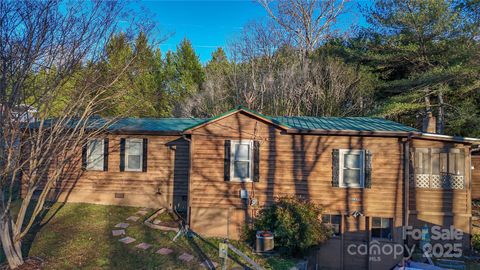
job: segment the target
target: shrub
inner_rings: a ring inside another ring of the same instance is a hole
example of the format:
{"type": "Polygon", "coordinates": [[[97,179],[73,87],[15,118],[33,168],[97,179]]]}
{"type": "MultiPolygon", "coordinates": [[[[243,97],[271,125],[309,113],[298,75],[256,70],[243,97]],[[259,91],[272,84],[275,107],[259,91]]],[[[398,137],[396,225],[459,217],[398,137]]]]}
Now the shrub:
{"type": "Polygon", "coordinates": [[[284,251],[290,255],[301,253],[311,247],[323,243],[331,234],[329,228],[322,223],[320,218],[321,212],[321,208],[312,202],[291,197],[282,197],[277,199],[274,204],[266,208],[262,209],[253,224],[252,228],[247,228],[244,232],[244,240],[254,241],[256,231],[261,230],[268,230],[274,232],[275,247],[281,247],[284,251]]]}
{"type": "Polygon", "coordinates": [[[480,251],[480,234],[476,233],[474,235],[473,233],[471,240],[471,244],[474,249],[474,250],[479,251],[480,251]]]}

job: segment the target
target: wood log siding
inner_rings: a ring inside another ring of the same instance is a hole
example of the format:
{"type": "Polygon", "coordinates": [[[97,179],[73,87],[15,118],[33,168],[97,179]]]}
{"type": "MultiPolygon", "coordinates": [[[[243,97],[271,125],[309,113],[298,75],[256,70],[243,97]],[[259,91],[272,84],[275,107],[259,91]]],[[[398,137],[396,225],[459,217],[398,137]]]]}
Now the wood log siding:
{"type": "Polygon", "coordinates": [[[412,141],[411,148],[433,148],[438,149],[459,148],[466,152],[465,155],[465,163],[466,168],[465,173],[465,188],[452,190],[450,189],[417,188],[410,186],[410,198],[409,202],[411,210],[422,212],[422,211],[443,213],[452,214],[469,214],[471,196],[470,187],[471,183],[470,182],[471,177],[469,168],[470,160],[468,153],[468,148],[461,144],[443,142],[439,142],[417,139],[412,141]]]}
{"type": "Polygon", "coordinates": [[[372,214],[401,217],[402,209],[403,178],[402,159],[402,142],[397,138],[298,135],[283,134],[280,130],[260,121],[239,113],[228,117],[193,131],[192,135],[194,139],[190,195],[191,199],[191,207],[243,207],[244,205],[239,196],[240,189],[247,189],[250,195],[254,192],[261,205],[270,204],[277,195],[295,195],[315,200],[328,210],[337,211],[351,211],[358,210],[372,214]],[[331,166],[333,149],[369,149],[373,154],[372,189],[349,189],[332,187],[332,170],[331,166]],[[260,144],[260,154],[259,183],[224,182],[224,140],[258,140],[260,144]]]}
{"type": "MultiPolygon", "coordinates": [[[[410,223],[422,226],[425,224],[434,224],[448,226],[453,225],[469,235],[471,229],[469,224],[469,220],[471,216],[471,177],[469,168],[470,160],[469,150],[468,146],[458,143],[435,141],[420,139],[414,139],[411,143],[412,149],[417,148],[431,148],[440,149],[459,148],[465,151],[465,164],[466,168],[465,175],[465,187],[464,189],[416,188],[410,184],[409,205],[410,223]]],[[[464,237],[464,247],[468,248],[469,244],[468,237],[464,237]]]]}
{"type": "MultiPolygon", "coordinates": [[[[74,171],[64,177],[62,182],[57,185],[60,192],[69,193],[71,198],[82,195],[81,199],[71,199],[71,201],[78,201],[111,204],[119,204],[158,207],[164,206],[169,207],[173,202],[175,196],[178,201],[188,196],[189,143],[179,136],[157,136],[133,135],[129,136],[123,135],[108,135],[108,142],[108,171],[94,171],[84,170],[79,178],[77,176],[81,167],[81,161],[74,171]],[[138,172],[120,171],[120,138],[131,138],[148,139],[148,157],[144,161],[148,160],[147,167],[143,168],[147,172],[138,172]],[[114,198],[114,193],[125,193],[125,199],[114,198]],[[135,200],[131,200],[131,196],[136,196],[135,200]]],[[[79,150],[79,160],[83,156],[79,150]]]]}
{"type": "Polygon", "coordinates": [[[480,155],[475,155],[473,156],[472,157],[472,167],[474,168],[472,171],[472,199],[476,200],[480,199],[480,155]]]}
{"type": "MultiPolygon", "coordinates": [[[[238,113],[192,131],[193,144],[192,169],[190,180],[190,206],[193,212],[204,211],[206,216],[209,209],[225,209],[231,213],[240,211],[243,215],[255,212],[240,199],[240,190],[245,189],[258,200],[260,206],[271,204],[276,196],[285,195],[293,195],[313,200],[319,203],[327,213],[347,214],[357,210],[368,216],[394,217],[394,226],[401,226],[403,214],[404,174],[403,161],[404,153],[402,138],[386,137],[328,136],[286,134],[269,124],[240,113],[238,113]],[[365,149],[370,151],[372,155],[371,188],[357,189],[332,187],[332,154],[334,149],[365,149]],[[249,140],[258,140],[260,144],[260,154],[259,183],[224,182],[224,140],[249,140]]],[[[412,188],[409,202],[411,213],[456,216],[455,224],[463,224],[470,212],[468,187],[462,191],[419,191],[412,188]]],[[[461,144],[458,145],[428,140],[414,140],[411,147],[465,147],[461,144]]],[[[234,236],[232,224],[245,224],[240,220],[234,220],[239,214],[229,214],[229,234],[234,236]]],[[[212,224],[207,221],[201,221],[193,219],[191,225],[194,230],[212,224]]],[[[468,233],[469,228],[460,228],[468,233]]]]}

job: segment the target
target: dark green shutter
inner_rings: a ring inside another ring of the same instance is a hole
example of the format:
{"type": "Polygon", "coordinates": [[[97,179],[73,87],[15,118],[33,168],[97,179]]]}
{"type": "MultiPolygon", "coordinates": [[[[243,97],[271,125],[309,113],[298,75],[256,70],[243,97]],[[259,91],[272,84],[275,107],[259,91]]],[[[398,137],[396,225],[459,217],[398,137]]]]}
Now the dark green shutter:
{"type": "Polygon", "coordinates": [[[87,141],[82,147],[82,168],[84,171],[87,167],[87,155],[88,139],[87,141]]]}
{"type": "Polygon", "coordinates": [[[255,182],[259,182],[259,175],[260,149],[260,145],[259,141],[254,141],[253,144],[253,181],[255,182]]]}
{"type": "Polygon", "coordinates": [[[143,172],[147,172],[148,163],[147,165],[148,157],[148,139],[144,138],[143,141],[143,153],[142,170],[143,172]]]}
{"type": "Polygon", "coordinates": [[[224,153],[224,181],[230,181],[230,167],[231,145],[231,141],[229,140],[225,140],[224,153]]]}
{"type": "Polygon", "coordinates": [[[126,144],[125,138],[121,138],[120,141],[120,170],[122,173],[125,169],[125,142],[126,144]]]}
{"type": "Polygon", "coordinates": [[[110,139],[106,138],[104,140],[104,147],[103,166],[103,171],[108,171],[108,162],[109,146],[109,140],[110,139]]]}
{"type": "Polygon", "coordinates": [[[339,149],[333,149],[332,154],[332,186],[335,187],[339,187],[339,168],[340,168],[339,164],[340,156],[339,149]]]}
{"type": "Polygon", "coordinates": [[[367,150],[365,150],[365,188],[371,188],[372,176],[372,155],[371,151],[367,150]]]}

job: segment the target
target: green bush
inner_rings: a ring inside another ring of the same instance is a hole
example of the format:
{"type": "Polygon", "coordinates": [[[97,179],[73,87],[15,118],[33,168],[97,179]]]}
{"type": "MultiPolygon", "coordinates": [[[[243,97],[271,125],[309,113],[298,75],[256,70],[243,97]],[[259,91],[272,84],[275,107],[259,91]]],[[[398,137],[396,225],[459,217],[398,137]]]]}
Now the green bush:
{"type": "Polygon", "coordinates": [[[480,234],[473,234],[471,240],[472,247],[477,251],[480,251],[480,234]]]}
{"type": "Polygon", "coordinates": [[[320,216],[322,211],[320,207],[312,202],[291,197],[282,197],[277,199],[275,203],[268,207],[261,210],[254,222],[252,227],[245,230],[243,236],[244,239],[254,243],[256,231],[263,230],[267,230],[274,233],[275,248],[279,248],[289,255],[296,255],[305,251],[312,246],[318,245],[327,240],[331,233],[330,229],[321,222],[320,216]]]}

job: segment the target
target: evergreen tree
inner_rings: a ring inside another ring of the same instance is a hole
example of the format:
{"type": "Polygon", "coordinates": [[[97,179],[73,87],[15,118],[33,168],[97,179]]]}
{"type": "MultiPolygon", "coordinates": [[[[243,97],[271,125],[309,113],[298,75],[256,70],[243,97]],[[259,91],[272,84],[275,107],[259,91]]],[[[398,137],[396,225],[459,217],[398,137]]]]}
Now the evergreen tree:
{"type": "Polygon", "coordinates": [[[170,96],[172,104],[174,104],[174,109],[173,114],[178,116],[182,114],[181,109],[183,103],[194,94],[198,92],[201,87],[205,77],[204,71],[199,59],[194,50],[189,39],[184,39],[177,47],[175,52],[168,51],[164,60],[163,86],[165,90],[170,96]]]}
{"type": "Polygon", "coordinates": [[[205,67],[205,80],[199,93],[189,100],[184,108],[184,115],[189,115],[203,117],[211,117],[222,113],[229,110],[234,107],[233,96],[233,91],[231,83],[232,75],[232,65],[228,60],[225,51],[221,48],[219,48],[212,53],[212,57],[205,67]]]}
{"type": "Polygon", "coordinates": [[[140,117],[150,116],[153,117],[160,117],[169,116],[171,112],[171,108],[168,96],[163,92],[162,83],[163,80],[161,51],[157,49],[154,50],[149,44],[148,38],[144,33],[140,33],[132,43],[125,34],[121,33],[111,39],[107,47],[108,57],[105,63],[105,76],[114,71],[117,73],[120,72],[119,68],[123,68],[123,76],[116,82],[114,88],[110,91],[123,91],[127,90],[125,95],[122,95],[121,100],[111,101],[115,103],[111,110],[107,112],[110,116],[126,115],[140,117]]]}
{"type": "Polygon", "coordinates": [[[377,74],[386,82],[377,89],[377,98],[383,103],[377,113],[386,116],[395,117],[399,120],[418,125],[424,114],[432,112],[437,115],[439,132],[443,132],[446,123],[448,131],[461,135],[464,133],[457,123],[466,115],[462,111],[467,104],[453,104],[460,97],[473,90],[478,77],[478,68],[470,65],[476,45],[471,34],[466,31],[465,18],[466,12],[461,11],[458,4],[445,0],[440,1],[436,0],[378,0],[367,12],[367,18],[372,27],[365,30],[363,38],[367,38],[366,50],[360,49],[365,57],[362,61],[368,63],[377,74]]]}

